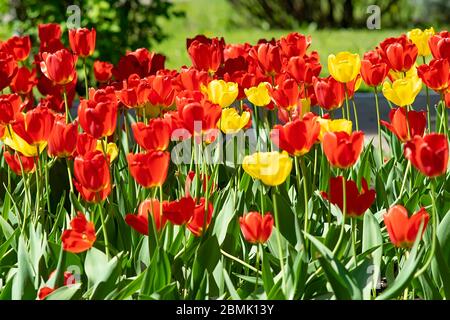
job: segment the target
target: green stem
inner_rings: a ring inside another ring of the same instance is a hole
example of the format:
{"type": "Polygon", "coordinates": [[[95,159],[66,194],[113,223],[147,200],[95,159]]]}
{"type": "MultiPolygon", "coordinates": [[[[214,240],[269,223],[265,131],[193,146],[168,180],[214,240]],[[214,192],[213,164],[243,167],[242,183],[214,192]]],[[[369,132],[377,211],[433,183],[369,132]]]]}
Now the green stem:
{"type": "Polygon", "coordinates": [[[346,211],[347,207],[346,198],[346,183],[345,178],[343,173],[342,185],[343,191],[343,210],[342,215],[343,213],[342,219],[342,223],[338,240],[335,247],[333,251],[333,255],[335,255],[339,248],[342,241],[345,227],[346,211]]]}
{"type": "Polygon", "coordinates": [[[345,83],[344,86],[345,99],[346,105],[346,110],[347,120],[351,120],[350,113],[348,98],[347,90],[347,86],[345,83]]]}
{"type": "MultiPolygon", "coordinates": [[[[259,271],[260,265],[260,247],[258,244],[257,248],[256,259],[256,269],[259,271]]],[[[258,271],[256,274],[255,291],[256,292],[258,288],[259,273],[258,271]]]]}
{"type": "Polygon", "coordinates": [[[400,199],[403,193],[405,186],[408,175],[408,174],[410,171],[411,166],[411,162],[409,161],[408,160],[407,166],[405,170],[405,172],[402,183],[400,191],[398,198],[400,199]]]}
{"type": "Polygon", "coordinates": [[[378,139],[380,151],[380,165],[382,168],[383,164],[383,152],[382,139],[380,118],[379,105],[378,96],[378,92],[377,87],[374,87],[374,92],[376,109],[377,117],[378,135],[378,139]]]}
{"type": "MultiPolygon", "coordinates": [[[[432,131],[431,130],[431,125],[430,108],[430,101],[429,90],[428,86],[425,86],[426,94],[426,98],[427,116],[427,124],[428,132],[432,131]]],[[[423,62],[423,64],[426,64],[426,61],[425,56],[422,56],[423,62]]]]}
{"type": "Polygon", "coordinates": [[[309,212],[308,207],[308,188],[307,173],[303,158],[300,158],[299,160],[301,171],[303,176],[304,206],[304,233],[308,233],[309,212]]]}
{"type": "Polygon", "coordinates": [[[357,262],[356,245],[356,223],[355,218],[353,218],[351,219],[352,239],[352,249],[354,261],[355,269],[357,266],[357,262]]]}
{"type": "Polygon", "coordinates": [[[40,202],[40,156],[39,158],[40,153],[39,146],[36,146],[37,151],[37,155],[35,158],[35,164],[36,168],[35,172],[36,186],[36,190],[35,209],[35,218],[37,222],[39,216],[40,202]]]}
{"type": "Polygon", "coordinates": [[[101,203],[99,203],[97,204],[101,221],[103,234],[104,237],[105,251],[108,261],[110,257],[109,248],[109,244],[106,227],[103,211],[103,207],[102,207],[101,203]]]}
{"type": "Polygon", "coordinates": [[[259,270],[242,260],[228,253],[222,249],[220,249],[220,252],[226,257],[237,262],[251,270],[257,273],[261,273],[259,270]]]}
{"type": "Polygon", "coordinates": [[[65,106],[66,119],[66,123],[70,123],[71,118],[69,105],[68,104],[68,100],[67,95],[66,88],[64,85],[63,90],[63,95],[65,106]]]}
{"type": "Polygon", "coordinates": [[[359,124],[357,112],[356,106],[354,98],[351,99],[353,107],[353,108],[355,119],[356,127],[356,131],[359,131],[359,124]]]}
{"type": "Polygon", "coordinates": [[[276,191],[275,186],[272,190],[272,196],[275,219],[275,222],[277,230],[277,242],[279,258],[281,274],[282,278],[282,286],[284,292],[285,290],[286,281],[285,283],[284,263],[283,252],[281,244],[281,238],[280,225],[278,208],[277,203],[277,199],[275,193],[276,191]]]}
{"type": "Polygon", "coordinates": [[[85,93],[86,99],[90,98],[89,97],[88,79],[88,75],[86,65],[86,58],[83,58],[83,67],[84,71],[85,93]]]}

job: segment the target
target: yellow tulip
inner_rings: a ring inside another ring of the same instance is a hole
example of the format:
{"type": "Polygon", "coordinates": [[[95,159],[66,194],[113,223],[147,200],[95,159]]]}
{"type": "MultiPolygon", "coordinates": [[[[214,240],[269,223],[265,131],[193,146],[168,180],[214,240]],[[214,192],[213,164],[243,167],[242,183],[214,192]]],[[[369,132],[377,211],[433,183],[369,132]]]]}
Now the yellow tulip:
{"type": "Polygon", "coordinates": [[[422,86],[422,81],[418,77],[414,76],[412,77],[408,77],[401,79],[395,80],[392,84],[388,81],[384,81],[382,89],[383,95],[390,101],[396,105],[401,107],[411,105],[421,90],[422,86]]]}
{"type": "Polygon", "coordinates": [[[242,164],[244,171],[252,177],[252,178],[261,180],[265,185],[272,186],[277,186],[281,184],[286,180],[290,173],[292,168],[292,160],[286,151],[281,152],[276,151],[271,152],[258,152],[244,158],[242,164]]]}
{"type": "Polygon", "coordinates": [[[110,158],[110,162],[113,162],[114,160],[118,155],[118,148],[116,144],[114,143],[106,143],[105,141],[101,140],[97,140],[96,150],[99,151],[103,152],[106,151],[110,158]]]}
{"type": "Polygon", "coordinates": [[[233,103],[237,97],[239,92],[238,84],[233,82],[227,82],[223,80],[214,80],[209,83],[207,87],[203,85],[201,87],[201,91],[208,95],[208,100],[214,103],[219,105],[223,108],[229,107],[233,103]]]}
{"type": "Polygon", "coordinates": [[[227,108],[222,111],[221,118],[217,124],[218,128],[223,132],[227,134],[231,134],[236,133],[246,126],[250,119],[250,112],[244,111],[241,116],[234,108],[227,108]]]}
{"type": "Polygon", "coordinates": [[[247,98],[253,105],[261,107],[269,104],[271,100],[267,86],[268,82],[262,82],[257,86],[246,89],[244,89],[245,95],[246,93],[247,98]]]}
{"type": "Polygon", "coordinates": [[[16,133],[14,131],[10,126],[9,129],[5,127],[5,133],[2,139],[3,139],[4,144],[15,150],[19,152],[23,155],[27,157],[33,157],[38,155],[38,149],[40,153],[45,149],[47,145],[47,141],[43,141],[37,144],[29,144],[22,138],[16,133]]]}
{"type": "Polygon", "coordinates": [[[404,72],[400,72],[392,70],[393,69],[389,70],[389,75],[394,81],[400,79],[412,77],[417,77],[418,75],[417,70],[417,66],[415,65],[412,67],[406,73],[406,75],[404,72]]]}
{"type": "Polygon", "coordinates": [[[328,56],[328,68],[329,72],[333,78],[339,82],[344,83],[350,82],[356,78],[360,71],[361,63],[360,58],[358,54],[353,54],[349,52],[341,52],[336,55],[332,54],[328,56]]]}
{"type": "Polygon", "coordinates": [[[423,56],[427,56],[431,54],[431,52],[428,43],[429,38],[435,34],[433,27],[429,27],[431,28],[423,30],[419,29],[414,29],[410,30],[407,34],[408,38],[417,46],[418,50],[418,55],[423,56]]]}
{"type": "Polygon", "coordinates": [[[347,133],[350,134],[352,133],[352,121],[344,119],[339,119],[333,120],[329,119],[325,119],[318,117],[318,121],[320,125],[320,129],[319,140],[321,141],[326,132],[337,132],[342,131],[347,133]]]}

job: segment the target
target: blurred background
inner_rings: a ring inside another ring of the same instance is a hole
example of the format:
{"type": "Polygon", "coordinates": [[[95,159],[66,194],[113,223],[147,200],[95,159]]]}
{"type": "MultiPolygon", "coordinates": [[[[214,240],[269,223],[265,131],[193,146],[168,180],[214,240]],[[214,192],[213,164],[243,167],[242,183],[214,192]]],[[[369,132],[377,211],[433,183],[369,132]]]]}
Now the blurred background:
{"type": "Polygon", "coordinates": [[[251,0],[80,0],[0,0],[0,40],[15,34],[27,33],[36,36],[38,23],[51,22],[58,22],[64,27],[69,15],[67,8],[74,3],[81,8],[81,26],[89,27],[94,26],[97,30],[97,48],[95,58],[116,62],[126,49],[135,49],[143,46],[167,55],[167,68],[177,68],[189,62],[185,46],[186,38],[201,34],[209,36],[223,36],[228,43],[245,42],[254,43],[261,38],[277,38],[292,31],[296,31],[312,35],[313,40],[311,48],[318,51],[323,63],[329,53],[345,50],[362,53],[372,48],[387,36],[397,35],[413,27],[426,27],[433,26],[436,30],[448,27],[450,19],[450,0],[251,0]],[[372,31],[366,27],[366,20],[371,15],[367,11],[368,5],[377,4],[381,11],[381,29],[372,31]]]}

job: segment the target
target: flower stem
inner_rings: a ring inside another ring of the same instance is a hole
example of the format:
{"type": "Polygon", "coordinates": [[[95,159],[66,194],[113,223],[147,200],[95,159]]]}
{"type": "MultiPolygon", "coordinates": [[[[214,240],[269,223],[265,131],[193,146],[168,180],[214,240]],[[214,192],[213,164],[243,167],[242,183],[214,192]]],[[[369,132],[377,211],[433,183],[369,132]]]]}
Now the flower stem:
{"type": "Polygon", "coordinates": [[[352,241],[352,249],[354,261],[355,269],[357,266],[357,262],[356,245],[356,240],[357,236],[356,231],[356,223],[355,218],[353,218],[351,219],[351,223],[352,235],[351,233],[352,241]]]}
{"type": "Polygon", "coordinates": [[[105,251],[108,261],[110,257],[109,248],[109,244],[106,227],[103,211],[103,207],[102,207],[101,203],[99,203],[97,204],[101,221],[103,234],[104,238],[105,251]]]}
{"type": "Polygon", "coordinates": [[[66,123],[70,123],[71,118],[69,105],[68,104],[68,100],[67,95],[66,88],[64,85],[63,90],[63,96],[65,105],[65,109],[66,123]]]}
{"type": "Polygon", "coordinates": [[[354,98],[351,99],[352,102],[354,114],[355,117],[356,131],[359,131],[359,124],[357,112],[356,106],[354,98]]]}
{"type": "Polygon", "coordinates": [[[85,94],[87,100],[89,96],[88,81],[88,77],[86,65],[86,58],[83,58],[83,64],[84,76],[85,80],[84,78],[85,86],[85,94]]]}
{"type": "Polygon", "coordinates": [[[281,274],[282,278],[282,286],[284,292],[286,290],[285,286],[286,282],[285,281],[284,264],[283,253],[281,243],[281,238],[280,225],[278,208],[277,203],[277,199],[275,194],[276,192],[276,187],[272,188],[272,194],[273,206],[275,218],[275,222],[277,230],[277,242],[279,258],[281,274]]]}
{"type": "MultiPolygon", "coordinates": [[[[429,90],[428,86],[425,86],[426,94],[426,98],[427,116],[427,124],[428,132],[432,131],[431,130],[431,125],[430,108],[430,101],[429,90]]],[[[422,56],[423,62],[423,64],[426,64],[426,61],[425,56],[422,56]]]]}
{"type": "Polygon", "coordinates": [[[342,182],[343,194],[343,202],[342,223],[340,232],[338,240],[333,251],[333,255],[335,255],[339,248],[342,241],[345,227],[346,211],[347,207],[346,198],[346,183],[344,175],[343,176],[342,182]]]}
{"type": "Polygon", "coordinates": [[[383,152],[382,141],[380,117],[379,106],[378,96],[378,92],[377,87],[374,87],[374,93],[376,109],[377,117],[378,134],[378,138],[380,153],[380,166],[383,166],[383,152]]]}
{"type": "MultiPolygon", "coordinates": [[[[260,263],[260,245],[257,246],[256,259],[256,269],[259,271],[260,263]]],[[[255,289],[255,293],[258,287],[259,273],[259,272],[256,272],[256,276],[255,289]]]]}

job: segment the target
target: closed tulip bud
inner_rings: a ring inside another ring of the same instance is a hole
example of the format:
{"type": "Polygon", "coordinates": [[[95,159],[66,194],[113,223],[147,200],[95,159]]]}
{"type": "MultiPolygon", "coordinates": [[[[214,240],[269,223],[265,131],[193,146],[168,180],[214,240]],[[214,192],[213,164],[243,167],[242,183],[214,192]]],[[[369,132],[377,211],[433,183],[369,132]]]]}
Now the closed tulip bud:
{"type": "MultiPolygon", "coordinates": [[[[362,188],[359,190],[355,181],[351,180],[345,180],[346,188],[346,213],[348,216],[356,218],[362,216],[373,203],[375,199],[376,193],[374,189],[369,189],[366,181],[363,177],[361,182],[362,188]]],[[[343,212],[343,176],[339,176],[330,178],[329,193],[321,192],[323,198],[338,206],[343,212]]]]}
{"type": "Polygon", "coordinates": [[[345,132],[327,132],[324,136],[322,144],[323,144],[323,150],[328,160],[332,166],[343,169],[351,167],[356,163],[363,148],[364,142],[364,133],[361,131],[356,131],[350,135],[345,132]]]}
{"type": "Polygon", "coordinates": [[[254,60],[258,66],[260,72],[262,72],[266,76],[274,76],[279,73],[282,69],[282,52],[280,46],[269,43],[260,43],[252,48],[249,53],[250,58],[254,60]]]}
{"type": "Polygon", "coordinates": [[[402,205],[396,205],[391,207],[384,216],[384,221],[391,241],[396,247],[405,248],[411,248],[413,245],[418,235],[421,226],[422,224],[422,234],[419,236],[422,237],[426,229],[430,217],[425,208],[422,208],[410,217],[408,215],[408,211],[402,205]]]}
{"type": "Polygon", "coordinates": [[[108,62],[98,61],[99,60],[95,61],[93,65],[94,75],[97,81],[101,83],[104,83],[109,81],[112,77],[112,70],[114,66],[110,63],[108,62]]]}
{"type": "Polygon", "coordinates": [[[192,39],[187,39],[187,50],[190,58],[194,67],[199,70],[203,70],[212,73],[217,71],[223,62],[224,59],[223,54],[225,44],[223,38],[215,38],[209,39],[204,36],[200,35],[192,39]]]}
{"type": "Polygon", "coordinates": [[[245,240],[253,244],[260,243],[265,243],[270,237],[272,232],[274,221],[272,215],[268,212],[263,216],[257,212],[250,212],[239,218],[240,228],[245,240]]]}
{"type": "Polygon", "coordinates": [[[165,225],[167,220],[160,211],[160,202],[155,199],[150,200],[148,199],[140,203],[137,214],[127,214],[125,217],[125,222],[135,230],[143,235],[148,235],[148,228],[149,230],[148,219],[149,215],[151,215],[155,226],[157,231],[161,231],[165,225]]]}
{"type": "Polygon", "coordinates": [[[292,32],[285,36],[281,37],[278,43],[281,48],[283,56],[289,58],[295,56],[299,56],[301,57],[305,55],[306,51],[311,44],[311,36],[306,36],[302,34],[296,32],[292,32]]]}
{"type": "Polygon", "coordinates": [[[64,116],[58,115],[55,120],[52,130],[49,137],[48,144],[48,155],[52,157],[57,157],[62,158],[71,157],[76,149],[78,134],[78,125],[77,121],[67,124],[64,116]]]}
{"type": "Polygon", "coordinates": [[[202,236],[208,227],[211,221],[213,212],[214,210],[213,205],[209,201],[206,209],[206,201],[203,197],[199,199],[199,203],[195,206],[193,215],[187,224],[187,228],[191,231],[193,235],[197,237],[202,236]],[[206,218],[205,216],[206,213],[206,218]]]}
{"type": "Polygon", "coordinates": [[[77,55],[83,58],[93,55],[95,50],[96,40],[96,30],[93,28],[90,30],[86,28],[80,28],[74,29],[69,30],[69,40],[72,51],[77,55]]]}
{"type": "Polygon", "coordinates": [[[446,173],[448,164],[449,150],[447,136],[443,134],[431,133],[423,137],[415,135],[412,140],[406,143],[404,147],[404,152],[405,158],[409,160],[416,169],[426,176],[431,177],[436,177],[446,173]]]}
{"type": "Polygon", "coordinates": [[[78,212],[77,216],[72,219],[70,223],[72,229],[65,230],[61,236],[61,240],[63,245],[63,250],[74,253],[80,253],[89,250],[93,245],[96,240],[96,234],[95,227],[93,223],[88,221],[83,213],[78,212]]]}
{"type": "Polygon", "coordinates": [[[20,112],[22,108],[22,100],[18,94],[8,94],[6,95],[0,95],[0,125],[4,126],[9,124],[13,122],[16,118],[20,112]]]}
{"type": "Polygon", "coordinates": [[[275,125],[270,134],[270,137],[276,146],[294,156],[301,156],[309,152],[311,148],[317,140],[320,132],[320,125],[316,117],[307,117],[303,120],[297,119],[289,122],[283,126],[279,125],[275,125]]]}
{"type": "Polygon", "coordinates": [[[435,59],[447,59],[450,63],[450,32],[446,31],[442,31],[430,37],[428,44],[430,48],[432,54],[435,59]]]}
{"type": "Polygon", "coordinates": [[[246,89],[244,89],[245,94],[247,98],[252,104],[256,106],[261,107],[265,106],[269,104],[271,100],[269,93],[268,86],[267,88],[268,84],[267,82],[261,82],[257,86],[246,89]]]}
{"type": "Polygon", "coordinates": [[[405,36],[407,35],[403,35],[397,38],[388,38],[381,42],[378,49],[379,53],[390,69],[399,72],[405,72],[412,68],[415,63],[418,53],[418,47],[405,36]]]}
{"type": "Polygon", "coordinates": [[[169,121],[167,119],[155,118],[149,121],[148,126],[141,122],[137,122],[132,125],[133,134],[137,143],[143,148],[148,151],[153,150],[158,150],[163,151],[167,149],[170,141],[171,129],[169,121]]]}
{"type": "Polygon", "coordinates": [[[273,152],[258,152],[244,158],[243,161],[242,166],[245,172],[255,179],[261,180],[265,185],[272,186],[277,186],[281,184],[286,180],[290,173],[292,168],[292,160],[286,151],[280,152],[275,151],[273,152]]]}
{"type": "Polygon", "coordinates": [[[76,68],[77,56],[75,56],[66,49],[61,49],[54,53],[50,53],[46,52],[42,53],[42,60],[40,66],[42,73],[50,80],[54,82],[59,85],[65,85],[71,82],[76,76],[76,68]]]}
{"type": "Polygon", "coordinates": [[[341,52],[336,55],[332,54],[328,56],[328,68],[331,75],[334,79],[342,83],[348,83],[356,78],[360,71],[361,63],[360,58],[358,54],[353,54],[349,52],[341,52]]]}
{"type": "Polygon", "coordinates": [[[308,86],[312,85],[313,81],[313,78],[318,77],[322,69],[317,52],[313,51],[310,55],[300,56],[294,56],[290,58],[288,62],[286,67],[286,71],[296,80],[298,84],[305,84],[308,86]]]}
{"type": "Polygon", "coordinates": [[[315,95],[319,106],[327,110],[333,110],[341,107],[345,99],[344,85],[336,80],[330,76],[326,78],[315,78],[313,81],[315,95]]]}
{"type": "Polygon", "coordinates": [[[91,151],[95,151],[97,146],[97,139],[86,133],[79,133],[77,138],[76,153],[78,155],[84,155],[88,152],[91,151]]]}
{"type": "Polygon", "coordinates": [[[217,125],[220,130],[226,134],[233,134],[238,132],[246,126],[250,119],[250,112],[244,110],[240,116],[236,110],[236,109],[232,108],[222,109],[221,119],[218,121],[217,125]]]}
{"type": "Polygon", "coordinates": [[[150,188],[160,186],[165,182],[167,175],[169,165],[170,155],[168,152],[156,151],[150,151],[146,153],[128,154],[127,156],[128,166],[131,174],[138,184],[139,184],[145,188],[150,188]]]}
{"type": "Polygon", "coordinates": [[[111,180],[108,160],[102,152],[98,151],[90,151],[85,154],[77,156],[74,161],[74,176],[75,174],[74,184],[76,188],[85,201],[96,203],[105,200],[111,190],[111,180]]]}
{"type": "Polygon", "coordinates": [[[297,83],[294,79],[287,75],[282,75],[277,80],[277,84],[275,87],[269,86],[269,91],[273,101],[278,107],[283,108],[287,110],[291,110],[297,107],[300,94],[299,87],[297,83]]]}
{"type": "Polygon", "coordinates": [[[150,94],[148,98],[151,105],[150,108],[156,106],[166,108],[170,107],[174,103],[175,97],[175,89],[173,85],[173,80],[171,76],[157,75],[149,78],[149,80],[151,85],[151,89],[150,94]]]}
{"type": "Polygon", "coordinates": [[[175,225],[183,225],[190,221],[194,214],[195,207],[196,205],[194,199],[188,195],[177,200],[163,203],[163,216],[168,220],[175,225]]]}
{"type": "Polygon", "coordinates": [[[396,108],[391,110],[389,114],[390,123],[381,119],[380,123],[382,124],[397,136],[398,139],[402,142],[406,142],[411,140],[415,135],[423,136],[426,126],[426,113],[423,111],[418,112],[413,110],[407,112],[404,108],[396,108]]]}
{"type": "Polygon", "coordinates": [[[346,132],[349,136],[352,132],[352,121],[344,119],[338,119],[334,120],[321,118],[318,118],[317,122],[318,121],[320,125],[320,129],[319,140],[322,141],[325,134],[325,133],[330,132],[340,132],[338,131],[346,132]]]}
{"type": "Polygon", "coordinates": [[[214,80],[209,82],[207,86],[202,85],[202,90],[207,96],[209,101],[213,102],[212,103],[220,105],[223,108],[229,107],[236,99],[238,95],[239,91],[238,84],[233,82],[226,82],[223,80],[214,80]]]}
{"type": "Polygon", "coordinates": [[[418,55],[422,56],[426,56],[430,55],[431,52],[428,43],[429,39],[435,34],[433,27],[428,28],[430,29],[426,29],[422,30],[417,28],[410,30],[407,34],[408,38],[415,44],[418,49],[418,55]]]}
{"type": "Polygon", "coordinates": [[[402,79],[396,80],[392,83],[385,81],[382,88],[383,95],[390,101],[396,105],[402,107],[407,106],[412,104],[417,96],[421,90],[422,86],[422,82],[420,78],[416,77],[407,77],[402,79]]]}
{"type": "Polygon", "coordinates": [[[4,150],[3,155],[6,162],[10,168],[16,175],[21,176],[23,172],[25,174],[26,174],[34,172],[36,159],[33,157],[27,157],[17,152],[12,153],[6,150],[4,150]]]}
{"type": "Polygon", "coordinates": [[[439,93],[441,92],[444,93],[448,90],[450,83],[450,64],[448,60],[444,59],[433,59],[428,65],[426,64],[420,65],[417,69],[418,75],[422,80],[424,84],[435,91],[439,93]]]}
{"type": "Polygon", "coordinates": [[[369,60],[361,60],[361,76],[364,81],[368,86],[377,87],[383,82],[387,75],[389,71],[387,64],[383,62],[374,64],[369,60]]]}

